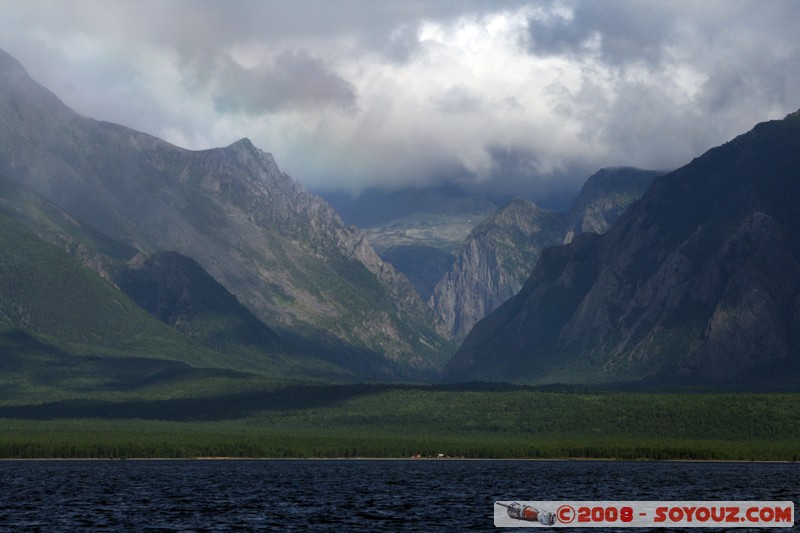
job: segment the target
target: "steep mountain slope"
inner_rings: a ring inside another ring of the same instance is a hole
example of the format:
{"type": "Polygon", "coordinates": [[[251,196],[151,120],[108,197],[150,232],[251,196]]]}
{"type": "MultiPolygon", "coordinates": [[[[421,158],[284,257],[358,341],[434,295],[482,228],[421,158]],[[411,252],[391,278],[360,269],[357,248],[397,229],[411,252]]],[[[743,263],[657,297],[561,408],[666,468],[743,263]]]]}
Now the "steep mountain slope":
{"type": "Polygon", "coordinates": [[[186,336],[197,341],[219,353],[236,354],[241,361],[239,368],[258,372],[270,367],[285,366],[279,355],[291,351],[282,339],[241,305],[236,298],[210,276],[194,261],[175,252],[158,252],[153,254],[140,254],[128,264],[115,266],[111,272],[112,279],[126,295],[151,315],[186,336]]]}
{"type": "Polygon", "coordinates": [[[44,241],[55,245],[77,258],[86,266],[108,280],[110,276],[108,269],[112,264],[119,262],[124,263],[134,258],[139,250],[114,240],[88,226],[82,224],[63,210],[45,199],[39,194],[16,181],[0,174],[0,212],[31,230],[44,241]]]}
{"type": "Polygon", "coordinates": [[[454,338],[463,339],[475,323],[519,291],[545,247],[571,241],[575,235],[585,232],[603,233],[628,206],[642,195],[658,172],[625,167],[603,169],[588,178],[568,214],[545,210],[528,201],[515,200],[485,221],[468,236],[459,255],[450,270],[437,284],[429,301],[454,338]]]}
{"type": "Polygon", "coordinates": [[[618,219],[609,232],[602,236],[585,235],[567,246],[546,250],[520,293],[474,327],[446,371],[454,379],[495,379],[540,382],[569,381],[672,380],[765,386],[798,382],[800,374],[800,188],[800,112],[783,120],[758,124],[753,130],[707,153],[678,170],[656,179],[645,195],[618,219]]]}
{"type": "Polygon", "coordinates": [[[422,298],[427,299],[433,294],[436,285],[439,281],[451,268],[455,260],[454,256],[436,247],[421,245],[404,245],[391,247],[380,252],[381,258],[391,264],[407,277],[422,298]]]}
{"type": "Polygon", "coordinates": [[[174,250],[195,260],[259,318],[303,350],[313,352],[352,370],[386,376],[409,376],[432,371],[442,364],[451,348],[436,331],[434,317],[405,278],[377,256],[358,229],[345,225],[328,204],[311,194],[279,170],[272,157],[244,139],[224,148],[192,152],[122,126],[95,121],[75,114],[50,93],[30,79],[17,61],[0,51],[0,171],[29,186],[86,223],[114,239],[145,252],[174,250]]]}

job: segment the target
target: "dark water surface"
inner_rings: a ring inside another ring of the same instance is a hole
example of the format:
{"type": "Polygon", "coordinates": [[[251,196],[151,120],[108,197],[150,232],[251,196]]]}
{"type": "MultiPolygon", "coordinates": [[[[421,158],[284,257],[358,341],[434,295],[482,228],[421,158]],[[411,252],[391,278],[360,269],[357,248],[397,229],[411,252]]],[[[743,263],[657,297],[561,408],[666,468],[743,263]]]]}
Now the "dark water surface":
{"type": "MultiPolygon", "coordinates": [[[[0,531],[303,531],[307,530],[370,531],[493,531],[493,503],[497,500],[789,500],[800,503],[800,464],[638,462],[401,460],[274,460],[130,461],[0,461],[0,531]]],[[[625,529],[631,533],[644,529],[625,529]]]]}

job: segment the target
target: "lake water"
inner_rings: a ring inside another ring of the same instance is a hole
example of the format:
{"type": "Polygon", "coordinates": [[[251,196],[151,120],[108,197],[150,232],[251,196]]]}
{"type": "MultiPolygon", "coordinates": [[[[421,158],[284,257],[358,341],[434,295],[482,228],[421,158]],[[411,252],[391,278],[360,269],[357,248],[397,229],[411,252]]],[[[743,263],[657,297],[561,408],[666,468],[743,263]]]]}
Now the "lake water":
{"type": "Polygon", "coordinates": [[[270,460],[130,461],[0,461],[0,531],[303,531],[307,530],[370,531],[493,531],[493,503],[498,500],[789,500],[800,503],[800,464],[640,462],[405,460],[270,460]]]}

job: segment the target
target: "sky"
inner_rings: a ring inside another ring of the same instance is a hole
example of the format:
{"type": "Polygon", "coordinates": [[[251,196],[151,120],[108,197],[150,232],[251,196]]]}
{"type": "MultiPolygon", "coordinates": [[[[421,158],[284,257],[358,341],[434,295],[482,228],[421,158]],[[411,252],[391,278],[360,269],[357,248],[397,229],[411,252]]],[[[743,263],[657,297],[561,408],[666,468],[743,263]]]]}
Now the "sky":
{"type": "Polygon", "coordinates": [[[781,118],[800,107],[800,0],[543,1],[351,0],[214,1],[206,0],[0,1],[0,47],[21,61],[31,75],[75,110],[93,118],[120,123],[190,149],[225,146],[245,136],[274,156],[280,168],[313,190],[344,190],[356,193],[372,185],[394,188],[452,183],[541,200],[576,191],[588,175],[602,167],[625,165],[664,170],[676,168],[765,120],[781,118]]]}

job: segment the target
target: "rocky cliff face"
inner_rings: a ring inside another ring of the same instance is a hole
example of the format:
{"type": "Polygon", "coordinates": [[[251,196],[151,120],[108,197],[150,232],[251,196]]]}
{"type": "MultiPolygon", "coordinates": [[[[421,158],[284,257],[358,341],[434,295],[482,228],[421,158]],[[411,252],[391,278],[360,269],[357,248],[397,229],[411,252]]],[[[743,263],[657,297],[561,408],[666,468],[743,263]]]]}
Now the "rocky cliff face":
{"type": "Polygon", "coordinates": [[[45,89],[33,82],[14,59],[0,52],[0,167],[1,172],[28,186],[103,233],[143,251],[174,250],[195,260],[262,320],[298,346],[321,355],[352,370],[385,376],[405,376],[429,373],[445,360],[449,346],[436,331],[434,317],[405,278],[377,256],[359,229],[345,225],[331,207],[280,171],[272,157],[244,138],[229,147],[193,152],[118,125],[99,122],[75,114],[45,89]]]}
{"type": "Polygon", "coordinates": [[[455,338],[463,338],[475,323],[517,292],[528,275],[542,249],[558,240],[562,232],[565,215],[540,208],[530,201],[517,199],[486,220],[471,232],[452,268],[437,285],[429,302],[455,338]]]}
{"type": "Polygon", "coordinates": [[[566,246],[546,251],[520,293],[475,327],[447,369],[449,375],[463,379],[521,379],[534,382],[626,381],[646,379],[692,383],[718,383],[768,387],[775,384],[796,384],[800,371],[800,219],[797,208],[800,198],[800,112],[785,119],[757,125],[752,131],[710,151],[683,168],[655,180],[647,193],[602,236],[585,235],[566,246]]]}

